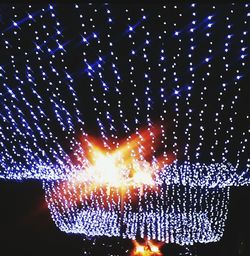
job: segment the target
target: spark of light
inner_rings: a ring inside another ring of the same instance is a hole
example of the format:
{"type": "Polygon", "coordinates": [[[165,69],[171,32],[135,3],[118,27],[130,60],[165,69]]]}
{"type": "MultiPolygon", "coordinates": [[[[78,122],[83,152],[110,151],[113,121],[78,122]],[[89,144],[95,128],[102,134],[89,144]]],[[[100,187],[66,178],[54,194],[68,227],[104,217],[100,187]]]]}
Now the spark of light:
{"type": "Polygon", "coordinates": [[[131,256],[160,256],[163,254],[160,251],[161,244],[157,244],[152,242],[153,241],[146,241],[146,243],[142,244],[141,244],[136,241],[134,241],[134,243],[135,249],[133,251],[131,256]]]}
{"type": "Polygon", "coordinates": [[[98,186],[106,185],[110,187],[117,187],[121,188],[129,186],[140,186],[144,185],[151,186],[155,186],[154,178],[155,174],[161,170],[167,162],[165,158],[161,157],[157,158],[154,163],[150,163],[147,159],[152,158],[152,135],[157,136],[160,131],[157,127],[153,127],[150,129],[144,129],[132,135],[128,138],[120,143],[120,146],[114,150],[108,151],[102,148],[94,138],[90,138],[82,144],[85,150],[87,159],[90,164],[75,177],[77,184],[85,181],[89,181],[98,186]]]}

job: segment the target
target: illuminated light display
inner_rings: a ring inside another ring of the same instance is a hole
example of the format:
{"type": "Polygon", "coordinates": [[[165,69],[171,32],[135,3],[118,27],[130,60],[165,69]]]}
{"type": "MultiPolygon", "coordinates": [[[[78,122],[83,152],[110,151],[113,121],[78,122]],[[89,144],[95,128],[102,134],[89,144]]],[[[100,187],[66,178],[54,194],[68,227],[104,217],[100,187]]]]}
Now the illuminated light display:
{"type": "Polygon", "coordinates": [[[213,189],[197,187],[184,187],[180,185],[169,185],[163,184],[152,187],[146,185],[127,187],[94,186],[90,183],[76,184],[72,182],[63,183],[59,182],[45,182],[44,187],[46,194],[46,199],[54,221],[61,230],[70,233],[78,233],[90,236],[120,236],[124,238],[135,239],[139,237],[143,238],[154,239],[168,243],[189,244],[196,242],[209,242],[218,241],[223,234],[224,227],[228,209],[229,195],[229,188],[217,188],[213,189]],[[192,206],[189,202],[193,202],[192,206]]]}
{"type": "Polygon", "coordinates": [[[209,5],[189,4],[173,4],[145,6],[100,4],[87,4],[19,5],[3,5],[6,15],[2,18],[0,72],[1,89],[0,94],[0,178],[14,180],[36,179],[42,181],[46,199],[54,221],[61,231],[89,236],[113,236],[134,239],[138,237],[170,243],[186,245],[219,241],[223,235],[230,197],[230,187],[250,184],[249,134],[250,116],[248,105],[249,95],[247,80],[249,73],[249,5],[241,4],[209,5]]]}

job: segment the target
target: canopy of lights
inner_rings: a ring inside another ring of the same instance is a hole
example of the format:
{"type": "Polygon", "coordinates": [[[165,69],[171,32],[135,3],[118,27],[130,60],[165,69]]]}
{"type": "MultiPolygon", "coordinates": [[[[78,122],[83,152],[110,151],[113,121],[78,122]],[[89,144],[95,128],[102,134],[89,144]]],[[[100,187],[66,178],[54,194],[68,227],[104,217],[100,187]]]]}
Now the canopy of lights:
{"type": "MultiPolygon", "coordinates": [[[[230,187],[250,184],[249,136],[250,132],[249,80],[250,14],[250,5],[245,3],[211,4],[186,3],[150,4],[108,4],[87,3],[83,4],[0,4],[0,88],[0,178],[12,180],[36,179],[42,182],[46,200],[53,220],[60,230],[90,237],[102,236],[127,238],[135,240],[139,237],[144,239],[186,245],[219,241],[223,235],[230,197],[230,187]]],[[[138,247],[133,254],[140,255],[143,250],[160,254],[157,247],[151,242],[145,246],[138,247]]]]}

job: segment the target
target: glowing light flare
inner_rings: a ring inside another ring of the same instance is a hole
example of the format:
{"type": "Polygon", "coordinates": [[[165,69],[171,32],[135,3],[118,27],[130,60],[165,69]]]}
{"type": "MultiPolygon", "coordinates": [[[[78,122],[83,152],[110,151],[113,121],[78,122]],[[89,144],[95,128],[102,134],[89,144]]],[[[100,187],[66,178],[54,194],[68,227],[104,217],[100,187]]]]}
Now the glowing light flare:
{"type": "Polygon", "coordinates": [[[87,177],[91,180],[98,184],[108,184],[108,185],[116,187],[121,185],[122,175],[120,164],[118,164],[118,160],[116,156],[117,155],[107,155],[98,151],[94,151],[93,153],[94,157],[94,163],[91,167],[84,171],[87,177]]]}
{"type": "MultiPolygon", "coordinates": [[[[154,175],[162,169],[167,162],[169,164],[165,157],[159,157],[153,161],[151,160],[154,152],[153,143],[155,147],[159,144],[157,141],[153,141],[152,138],[158,136],[160,129],[156,126],[152,126],[152,127],[138,131],[119,143],[119,147],[108,151],[106,149],[102,148],[100,143],[92,137],[89,137],[81,143],[86,153],[86,157],[91,165],[79,174],[82,178],[82,182],[87,181],[93,182],[96,185],[107,185],[112,187],[137,186],[145,185],[154,186],[154,175]]],[[[81,178],[77,177],[77,182],[81,182],[81,178]]]]}
{"type": "Polygon", "coordinates": [[[156,170],[155,166],[151,166],[146,160],[139,160],[128,157],[127,158],[123,156],[122,152],[118,151],[114,153],[109,153],[103,152],[99,149],[93,151],[92,158],[88,160],[92,163],[89,167],[82,171],[82,173],[77,178],[78,182],[81,182],[82,177],[82,182],[87,181],[93,182],[96,185],[107,185],[113,187],[120,187],[134,185],[140,185],[144,184],[152,186],[154,185],[153,179],[153,175],[156,170]]]}
{"type": "Polygon", "coordinates": [[[153,241],[147,241],[143,244],[141,244],[136,241],[134,241],[134,247],[135,247],[131,255],[132,256],[159,256],[163,255],[160,250],[160,248],[162,245],[162,243],[156,243],[158,244],[151,242],[153,241]]]}

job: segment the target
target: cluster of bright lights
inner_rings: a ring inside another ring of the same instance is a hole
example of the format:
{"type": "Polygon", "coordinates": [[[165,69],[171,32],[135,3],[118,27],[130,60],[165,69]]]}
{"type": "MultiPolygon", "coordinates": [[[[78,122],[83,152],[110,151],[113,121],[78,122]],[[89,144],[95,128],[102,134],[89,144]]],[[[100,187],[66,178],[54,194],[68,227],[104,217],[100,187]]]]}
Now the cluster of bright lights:
{"type": "MultiPolygon", "coordinates": [[[[162,241],[167,243],[190,244],[197,242],[210,242],[217,241],[222,237],[227,213],[227,207],[229,200],[229,181],[219,181],[215,174],[208,178],[210,168],[205,165],[206,170],[195,172],[185,166],[170,165],[166,168],[152,172],[151,168],[134,169],[132,178],[126,173],[128,169],[115,165],[114,161],[101,155],[102,160],[99,164],[99,158],[89,170],[83,171],[68,181],[43,182],[46,195],[46,199],[54,221],[61,230],[68,233],[79,233],[88,236],[120,236],[124,238],[134,239],[138,237],[162,241]],[[190,180],[190,171],[194,177],[190,180]],[[181,171],[186,168],[186,175],[181,171]],[[204,176],[203,178],[199,182],[199,176],[204,176]],[[222,184],[223,188],[218,185],[218,181],[222,184]],[[135,175],[142,172],[144,175],[135,175]],[[100,170],[105,169],[105,174],[100,170]],[[182,173],[182,177],[178,176],[182,173]]],[[[220,172],[230,170],[225,166],[217,166],[220,172]]],[[[203,166],[195,165],[200,171],[203,166]]]]}
{"type": "Polygon", "coordinates": [[[90,4],[50,5],[27,5],[5,6],[7,19],[2,18],[5,28],[1,30],[0,89],[0,178],[17,180],[28,179],[43,180],[46,198],[53,220],[62,231],[90,236],[117,236],[134,239],[139,236],[166,242],[185,244],[217,241],[222,237],[228,208],[230,186],[250,185],[249,134],[250,114],[247,105],[245,76],[249,75],[249,28],[250,4],[232,4],[199,6],[195,4],[170,4],[147,7],[90,4]]]}

